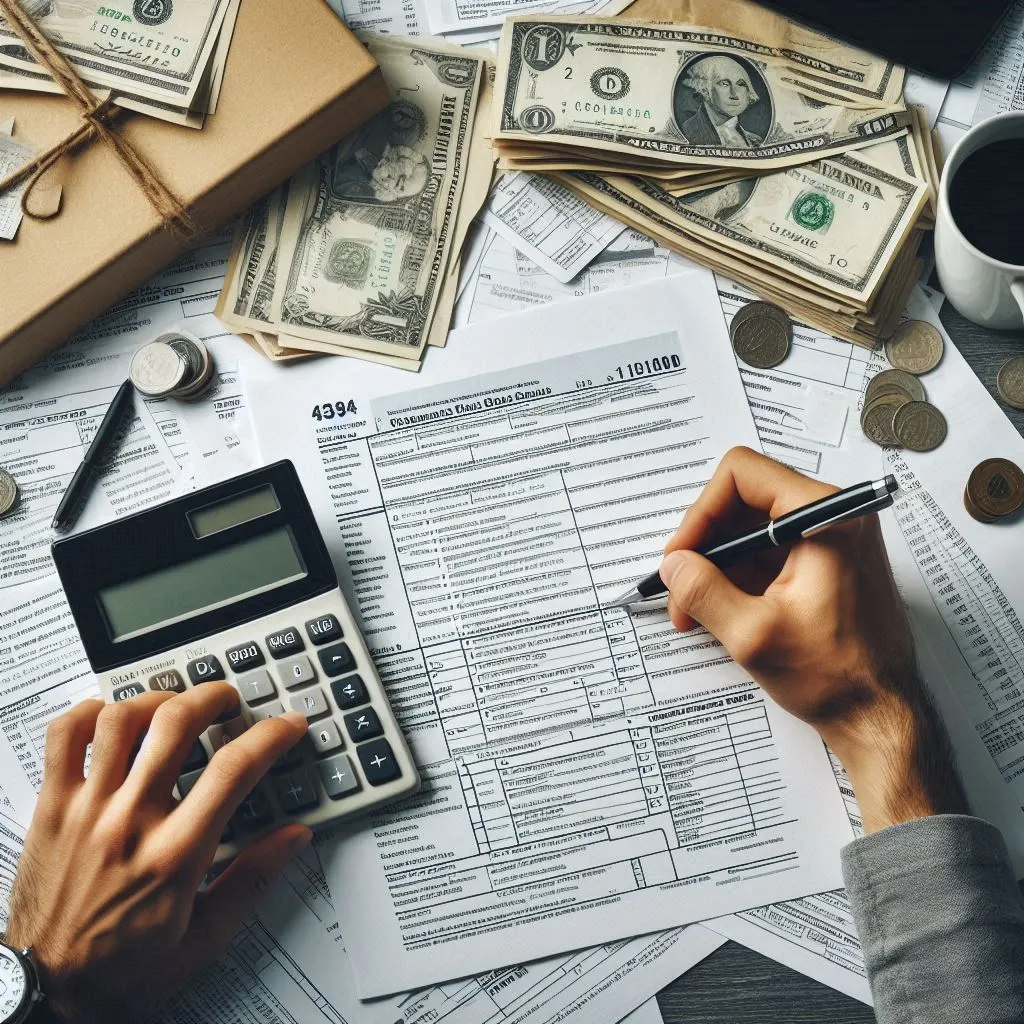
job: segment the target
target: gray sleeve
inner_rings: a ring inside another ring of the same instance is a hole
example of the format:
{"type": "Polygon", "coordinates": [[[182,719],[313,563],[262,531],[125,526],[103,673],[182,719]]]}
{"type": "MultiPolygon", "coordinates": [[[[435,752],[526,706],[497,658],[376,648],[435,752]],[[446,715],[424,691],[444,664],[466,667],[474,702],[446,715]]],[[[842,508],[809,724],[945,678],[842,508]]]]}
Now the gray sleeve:
{"type": "Polygon", "coordinates": [[[940,815],[893,826],[855,841],[842,850],[843,874],[864,954],[879,1024],[1022,1024],[1024,1020],[1024,907],[1000,831],[982,820],[964,815],[940,815]]]}

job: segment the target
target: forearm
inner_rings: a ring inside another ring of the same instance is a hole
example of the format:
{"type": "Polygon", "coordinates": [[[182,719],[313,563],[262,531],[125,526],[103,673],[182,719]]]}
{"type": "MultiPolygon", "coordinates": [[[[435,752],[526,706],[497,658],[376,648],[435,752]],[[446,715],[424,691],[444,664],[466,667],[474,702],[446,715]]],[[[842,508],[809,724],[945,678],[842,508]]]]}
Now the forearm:
{"type": "Polygon", "coordinates": [[[844,877],[863,949],[879,1024],[959,1024],[978,1021],[988,1024],[1019,1024],[1024,1018],[1024,908],[1002,837],[996,829],[981,820],[963,815],[937,815],[895,825],[853,842],[843,852],[844,877]]]}

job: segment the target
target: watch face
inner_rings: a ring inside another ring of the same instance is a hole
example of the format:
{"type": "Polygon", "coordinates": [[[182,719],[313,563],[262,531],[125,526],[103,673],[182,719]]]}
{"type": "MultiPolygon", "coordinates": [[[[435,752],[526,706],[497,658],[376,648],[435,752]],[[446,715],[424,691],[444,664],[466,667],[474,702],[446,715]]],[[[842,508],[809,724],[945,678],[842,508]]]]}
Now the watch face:
{"type": "Polygon", "coordinates": [[[27,995],[29,983],[26,970],[14,952],[0,945],[0,1024],[12,1020],[17,1012],[22,1006],[27,995]]]}

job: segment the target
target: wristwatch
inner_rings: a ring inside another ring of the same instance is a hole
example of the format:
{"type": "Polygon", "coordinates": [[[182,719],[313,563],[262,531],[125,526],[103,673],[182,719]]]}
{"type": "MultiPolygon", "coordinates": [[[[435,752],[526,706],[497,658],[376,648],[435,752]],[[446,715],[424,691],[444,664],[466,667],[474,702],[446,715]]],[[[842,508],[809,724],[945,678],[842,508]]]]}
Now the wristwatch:
{"type": "Polygon", "coordinates": [[[32,959],[32,952],[30,948],[19,950],[0,941],[0,1024],[27,1024],[40,1018],[42,1014],[37,1013],[44,999],[38,972],[32,959]]]}

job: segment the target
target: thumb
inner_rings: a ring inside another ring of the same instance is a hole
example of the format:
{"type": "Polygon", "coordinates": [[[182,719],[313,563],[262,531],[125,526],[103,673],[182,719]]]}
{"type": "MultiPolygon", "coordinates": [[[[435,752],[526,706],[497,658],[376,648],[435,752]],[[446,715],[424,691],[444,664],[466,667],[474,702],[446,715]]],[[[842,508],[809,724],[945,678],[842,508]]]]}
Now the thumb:
{"type": "Polygon", "coordinates": [[[692,629],[698,624],[702,625],[720,641],[734,657],[751,625],[758,617],[759,599],[747,594],[730,581],[723,572],[698,553],[688,550],[676,550],[665,556],[659,570],[662,580],[669,589],[668,610],[674,625],[682,632],[692,629]]]}
{"type": "Polygon", "coordinates": [[[283,869],[312,840],[312,832],[305,826],[295,824],[280,828],[248,845],[221,875],[203,892],[197,896],[190,924],[182,944],[183,951],[187,951],[190,971],[198,970],[215,960],[242,926],[260,899],[271,887],[283,869]]]}

